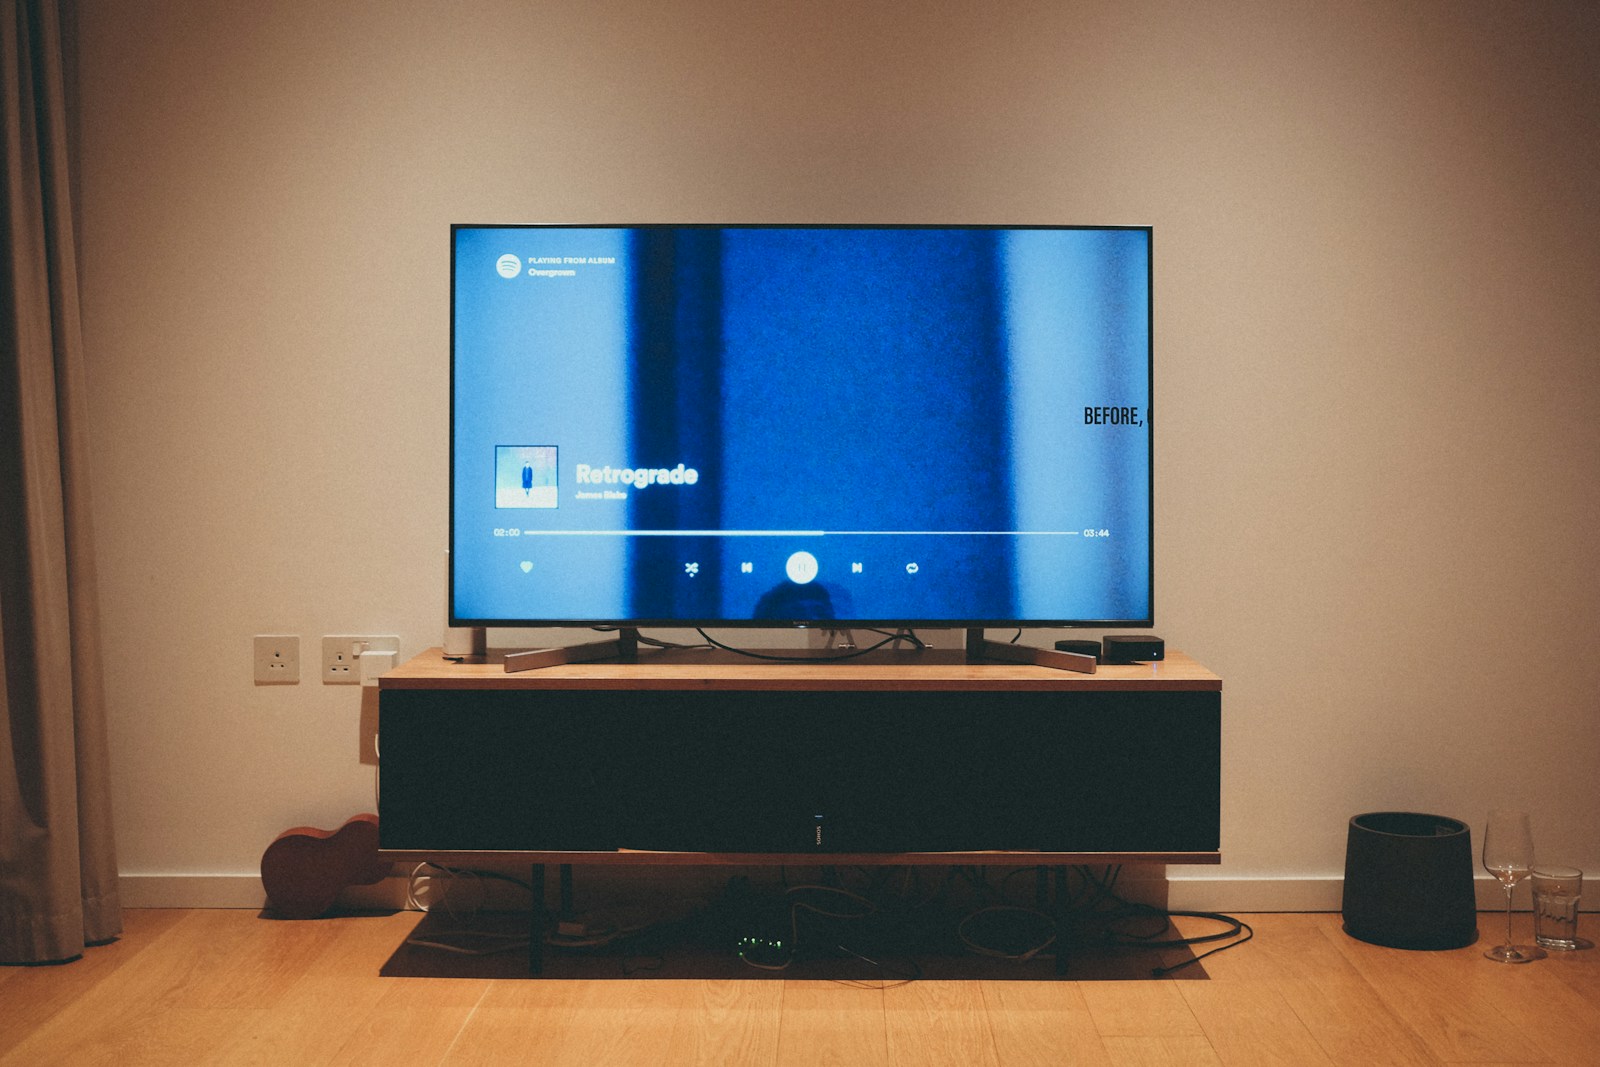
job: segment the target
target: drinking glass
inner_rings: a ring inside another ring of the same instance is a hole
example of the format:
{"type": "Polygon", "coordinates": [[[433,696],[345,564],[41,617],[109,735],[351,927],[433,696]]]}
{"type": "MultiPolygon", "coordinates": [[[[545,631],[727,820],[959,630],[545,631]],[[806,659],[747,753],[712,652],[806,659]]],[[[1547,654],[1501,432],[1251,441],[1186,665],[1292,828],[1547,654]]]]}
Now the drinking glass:
{"type": "Polygon", "coordinates": [[[1577,922],[1582,889],[1583,872],[1576,868],[1539,865],[1531,873],[1531,885],[1533,893],[1535,945],[1547,949],[1570,950],[1579,948],[1581,943],[1577,936],[1577,922]]]}
{"type": "Polygon", "coordinates": [[[1526,812],[1496,809],[1489,813],[1483,844],[1483,863],[1486,869],[1497,877],[1506,890],[1506,938],[1504,943],[1486,951],[1486,957],[1503,963],[1523,963],[1545,957],[1545,952],[1535,946],[1520,946],[1513,943],[1512,924],[1512,896],[1515,885],[1528,877],[1534,864],[1534,851],[1529,817],[1526,812]]]}

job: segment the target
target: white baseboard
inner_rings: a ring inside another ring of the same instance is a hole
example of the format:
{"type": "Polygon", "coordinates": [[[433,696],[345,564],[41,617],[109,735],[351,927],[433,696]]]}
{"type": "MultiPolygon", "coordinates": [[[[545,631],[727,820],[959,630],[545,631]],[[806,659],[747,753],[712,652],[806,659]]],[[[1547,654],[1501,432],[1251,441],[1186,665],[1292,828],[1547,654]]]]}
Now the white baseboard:
{"type": "MultiPolygon", "coordinates": [[[[207,908],[260,910],[266,905],[266,894],[259,874],[220,875],[148,874],[121,874],[119,884],[122,906],[129,908],[207,908]]],[[[382,908],[404,908],[406,903],[408,880],[405,876],[391,876],[381,883],[369,886],[351,886],[340,893],[340,903],[349,907],[382,908]]]]}
{"type": "MultiPolygon", "coordinates": [[[[1332,876],[1317,878],[1244,878],[1180,876],[1165,879],[1168,890],[1167,907],[1177,910],[1236,912],[1340,912],[1343,905],[1343,878],[1332,876]]],[[[1506,901],[1502,884],[1485,873],[1474,875],[1475,904],[1479,911],[1504,911],[1506,901]]],[[[1515,896],[1514,910],[1527,911],[1532,905],[1527,889],[1519,887],[1515,896]]]]}
{"type": "MultiPolygon", "coordinates": [[[[1251,913],[1262,912],[1340,912],[1342,905],[1342,877],[1221,877],[1169,876],[1159,867],[1128,868],[1115,890],[1126,899],[1179,910],[1251,913]]],[[[121,901],[128,908],[225,908],[262,909],[267,899],[258,873],[236,875],[162,874],[123,874],[120,878],[121,901]]],[[[339,897],[345,906],[400,909],[406,906],[409,870],[403,870],[376,885],[349,887],[339,897]]],[[[1477,908],[1487,911],[1503,910],[1506,901],[1499,883],[1484,875],[1475,879],[1477,908]]],[[[1517,894],[1517,910],[1527,910],[1527,891],[1517,894]]]]}
{"type": "Polygon", "coordinates": [[[1337,912],[1342,908],[1343,877],[1300,878],[1181,877],[1166,878],[1167,893],[1166,906],[1172,910],[1251,913],[1262,912],[1337,912]]]}
{"type": "Polygon", "coordinates": [[[264,905],[265,895],[259,875],[124,874],[118,879],[122,906],[130,908],[259,908],[264,905]]]}

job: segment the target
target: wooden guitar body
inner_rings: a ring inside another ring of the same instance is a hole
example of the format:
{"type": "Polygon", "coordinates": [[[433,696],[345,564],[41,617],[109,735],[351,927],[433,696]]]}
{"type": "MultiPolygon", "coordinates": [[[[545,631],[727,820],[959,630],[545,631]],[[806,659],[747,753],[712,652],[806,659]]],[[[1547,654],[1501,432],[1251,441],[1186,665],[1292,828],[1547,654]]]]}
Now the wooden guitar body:
{"type": "Polygon", "coordinates": [[[346,886],[375,884],[387,877],[392,864],[378,856],[378,816],[358,813],[334,831],[301,826],[284,831],[266,849],[261,860],[261,875],[270,908],[281,916],[293,919],[315,918],[326,913],[346,886]]]}

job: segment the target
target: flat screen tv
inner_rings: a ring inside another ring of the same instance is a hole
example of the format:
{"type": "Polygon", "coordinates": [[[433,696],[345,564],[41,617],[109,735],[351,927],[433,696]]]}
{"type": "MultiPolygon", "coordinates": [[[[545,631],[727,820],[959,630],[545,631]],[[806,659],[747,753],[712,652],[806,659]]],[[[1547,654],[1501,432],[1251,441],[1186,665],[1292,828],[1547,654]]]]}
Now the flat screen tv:
{"type": "Polygon", "coordinates": [[[450,617],[455,626],[782,626],[984,627],[1149,626],[1152,621],[1152,232],[1147,226],[461,225],[451,228],[450,617]]]}

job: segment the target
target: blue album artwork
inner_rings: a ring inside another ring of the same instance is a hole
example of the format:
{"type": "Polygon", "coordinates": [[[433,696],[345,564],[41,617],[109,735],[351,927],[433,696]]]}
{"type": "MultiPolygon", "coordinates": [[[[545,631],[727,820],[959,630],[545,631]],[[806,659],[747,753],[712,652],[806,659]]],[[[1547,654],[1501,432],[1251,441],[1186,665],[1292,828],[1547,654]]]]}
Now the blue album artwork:
{"type": "Polygon", "coordinates": [[[496,446],[495,507],[500,508],[554,508],[559,506],[558,491],[558,448],[554,446],[496,446]]]}

